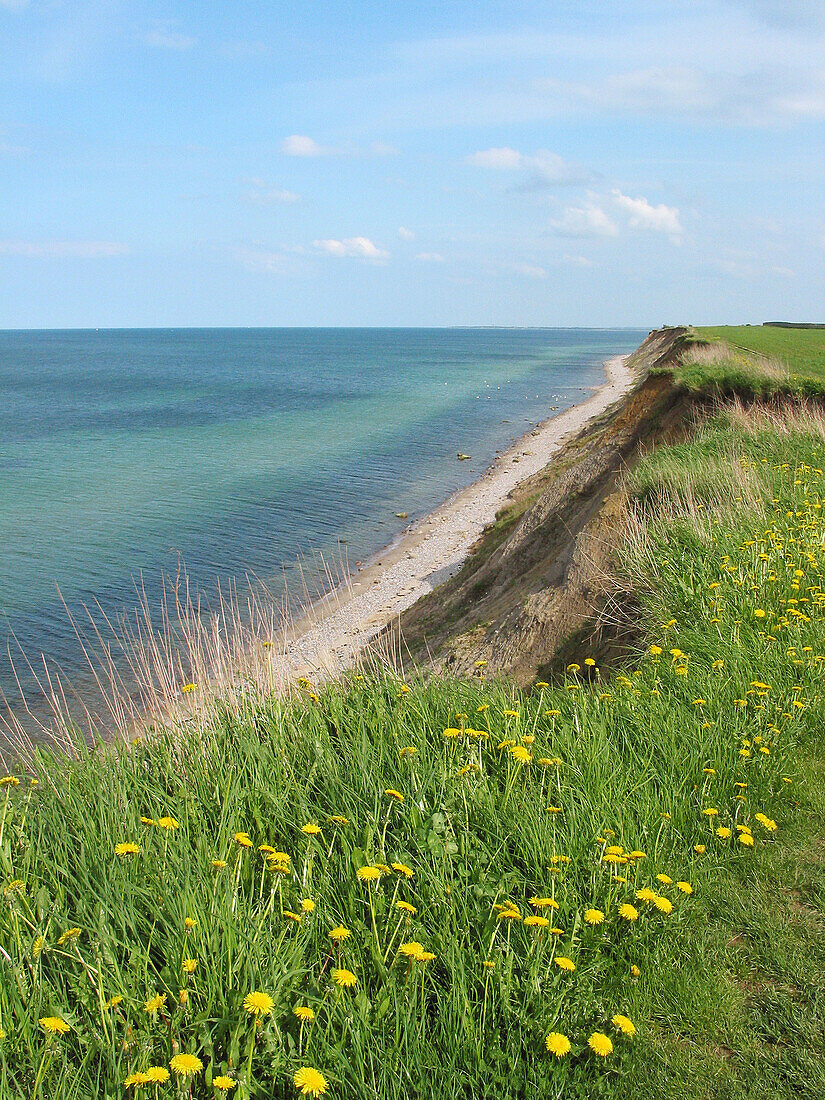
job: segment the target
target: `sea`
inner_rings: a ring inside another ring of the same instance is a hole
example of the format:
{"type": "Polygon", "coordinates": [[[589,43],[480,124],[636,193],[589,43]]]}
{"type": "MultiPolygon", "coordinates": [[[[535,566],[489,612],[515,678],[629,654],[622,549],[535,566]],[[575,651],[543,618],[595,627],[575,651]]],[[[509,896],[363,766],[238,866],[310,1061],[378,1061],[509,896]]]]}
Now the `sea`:
{"type": "Polygon", "coordinates": [[[603,360],[633,350],[647,333],[639,330],[485,328],[439,329],[273,328],[128,330],[0,331],[0,691],[14,700],[18,680],[47,661],[71,682],[82,682],[89,669],[71,621],[83,621],[88,608],[113,620],[134,610],[142,591],[150,605],[184,568],[192,590],[208,602],[228,580],[262,582],[272,594],[299,602],[324,585],[329,571],[350,570],[399,536],[404,527],[479,476],[498,453],[545,418],[583,400],[604,380],[603,360]]]}

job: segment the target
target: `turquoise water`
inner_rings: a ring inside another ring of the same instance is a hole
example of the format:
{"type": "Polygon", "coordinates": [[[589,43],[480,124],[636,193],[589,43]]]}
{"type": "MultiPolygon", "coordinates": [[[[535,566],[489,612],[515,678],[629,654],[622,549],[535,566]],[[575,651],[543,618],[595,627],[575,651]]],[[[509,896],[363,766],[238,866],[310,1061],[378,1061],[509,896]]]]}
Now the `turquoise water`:
{"type": "MultiPolygon", "coordinates": [[[[180,561],[207,600],[217,580],[253,574],[278,586],[294,577],[298,555],[347,555],[351,563],[386,545],[412,520],[479,475],[502,448],[549,414],[550,405],[574,405],[603,380],[603,359],[635,348],[645,334],[639,331],[486,329],[470,330],[245,329],[203,330],[7,331],[0,336],[0,641],[13,634],[30,657],[44,652],[72,676],[85,666],[56,586],[73,613],[96,599],[111,615],[134,607],[139,579],[155,599],[164,576],[174,576],[180,561]],[[457,451],[471,454],[473,462],[457,462],[457,451]]],[[[9,670],[0,656],[0,688],[10,688],[9,670]]]]}

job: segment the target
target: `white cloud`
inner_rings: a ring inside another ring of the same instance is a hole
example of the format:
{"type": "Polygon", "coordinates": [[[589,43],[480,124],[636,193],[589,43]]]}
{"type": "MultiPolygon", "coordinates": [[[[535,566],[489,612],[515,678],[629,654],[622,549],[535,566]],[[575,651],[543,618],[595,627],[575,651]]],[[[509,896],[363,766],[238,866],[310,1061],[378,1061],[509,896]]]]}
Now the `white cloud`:
{"type": "Polygon", "coordinates": [[[244,201],[257,205],[280,204],[291,204],[300,201],[300,195],[294,192],[274,186],[259,178],[252,178],[245,181],[250,187],[243,195],[244,201]]]}
{"type": "Polygon", "coordinates": [[[440,253],[434,252],[423,252],[416,255],[416,260],[423,262],[435,263],[439,264],[445,262],[444,258],[440,253]]]}
{"type": "Polygon", "coordinates": [[[409,241],[415,239],[415,233],[401,225],[398,229],[398,235],[402,240],[409,241]]]}
{"type": "Polygon", "coordinates": [[[469,155],[467,162],[477,167],[499,171],[525,170],[528,175],[518,190],[539,190],[562,184],[585,184],[591,177],[591,173],[582,167],[567,162],[559,155],[549,150],[541,149],[529,155],[509,147],[495,147],[469,155]]]}
{"type": "Polygon", "coordinates": [[[197,44],[197,38],[178,32],[168,25],[158,25],[146,34],[146,42],[156,48],[174,51],[183,52],[193,49],[197,44]]]}
{"type": "Polygon", "coordinates": [[[598,237],[614,237],[618,235],[619,229],[601,206],[593,199],[578,206],[568,206],[561,217],[550,222],[550,228],[559,236],[575,238],[598,237]]]}
{"type": "Polygon", "coordinates": [[[332,148],[320,145],[311,137],[304,135],[289,135],[282,143],[280,148],[282,153],[289,156],[310,158],[330,155],[335,152],[332,148]]]}
{"type": "Polygon", "coordinates": [[[623,194],[618,190],[613,190],[612,195],[615,206],[628,216],[630,227],[667,234],[673,243],[680,243],[683,230],[680,222],[678,209],[664,204],[652,205],[643,197],[634,199],[623,194]]]}
{"type": "Polygon", "coordinates": [[[127,254],[130,250],[127,245],[116,242],[94,241],[32,241],[6,240],[0,242],[0,254],[37,258],[77,258],[88,259],[113,257],[127,254]]]}
{"type": "Polygon", "coordinates": [[[476,152],[467,158],[468,162],[478,167],[499,170],[512,170],[524,167],[525,158],[520,152],[508,147],[499,147],[476,152]]]}
{"type": "Polygon", "coordinates": [[[355,237],[343,239],[322,239],[313,241],[313,247],[320,251],[336,257],[347,257],[378,261],[388,259],[389,253],[379,248],[369,239],[365,237],[355,237]]]}
{"type": "Polygon", "coordinates": [[[511,265],[510,270],[516,274],[535,279],[542,279],[546,278],[547,273],[545,269],[540,266],[524,263],[516,263],[511,265]]]}

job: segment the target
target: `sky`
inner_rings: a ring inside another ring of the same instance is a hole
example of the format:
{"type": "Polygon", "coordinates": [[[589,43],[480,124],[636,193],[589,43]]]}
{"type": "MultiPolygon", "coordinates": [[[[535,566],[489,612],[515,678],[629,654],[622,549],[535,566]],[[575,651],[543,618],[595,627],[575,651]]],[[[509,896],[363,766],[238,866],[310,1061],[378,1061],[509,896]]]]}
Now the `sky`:
{"type": "Polygon", "coordinates": [[[757,323],[767,319],[825,320],[825,2],[818,0],[417,0],[231,0],[0,0],[0,328],[220,326],[425,326],[486,325],[652,327],[667,323],[757,323]]]}

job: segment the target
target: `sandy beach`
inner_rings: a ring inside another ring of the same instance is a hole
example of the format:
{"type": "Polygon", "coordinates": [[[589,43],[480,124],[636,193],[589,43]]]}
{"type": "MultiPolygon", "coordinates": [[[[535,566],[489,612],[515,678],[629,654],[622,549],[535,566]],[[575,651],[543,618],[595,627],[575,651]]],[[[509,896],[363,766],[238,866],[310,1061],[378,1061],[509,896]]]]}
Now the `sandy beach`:
{"type": "Polygon", "coordinates": [[[453,495],[431,513],[415,523],[393,544],[378,553],[343,585],[315,603],[291,624],[281,649],[272,655],[279,678],[330,676],[348,667],[371,640],[421,597],[457,572],[485,527],[492,523],[514,487],[542,469],[570,438],[625,395],[637,379],[627,362],[630,356],[617,356],[605,362],[606,381],[588,399],[547,420],[520,438],[512,447],[498,457],[479,479],[453,495]]]}

